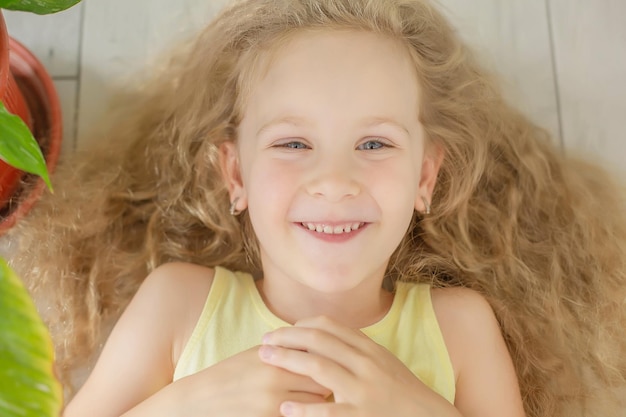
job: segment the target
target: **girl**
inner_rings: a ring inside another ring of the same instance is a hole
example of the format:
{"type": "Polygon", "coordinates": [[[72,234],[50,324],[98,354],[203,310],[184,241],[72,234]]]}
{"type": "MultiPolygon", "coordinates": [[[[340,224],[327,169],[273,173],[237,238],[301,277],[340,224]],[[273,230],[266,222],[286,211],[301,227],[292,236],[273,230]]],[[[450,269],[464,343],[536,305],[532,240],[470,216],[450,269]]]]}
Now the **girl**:
{"type": "Polygon", "coordinates": [[[119,317],[88,380],[68,405],[64,416],[216,415],[251,416],[511,416],[618,415],[626,374],[624,323],[626,228],[622,192],[598,168],[560,156],[543,132],[502,101],[499,91],[471,58],[442,17],[424,0],[249,0],[224,11],[162,74],[123,109],[128,118],[119,122],[103,149],[56,176],[57,195],[43,202],[19,231],[22,250],[14,262],[35,293],[51,305],[48,319],[57,341],[60,373],[65,382],[97,349],[102,327],[119,317]]]}

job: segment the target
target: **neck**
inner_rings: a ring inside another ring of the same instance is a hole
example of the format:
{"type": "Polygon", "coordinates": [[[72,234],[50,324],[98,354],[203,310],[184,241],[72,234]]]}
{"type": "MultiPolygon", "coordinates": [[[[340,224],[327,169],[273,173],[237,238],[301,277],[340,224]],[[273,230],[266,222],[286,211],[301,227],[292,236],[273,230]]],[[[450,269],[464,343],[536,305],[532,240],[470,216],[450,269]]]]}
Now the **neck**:
{"type": "Polygon", "coordinates": [[[375,280],[367,280],[357,287],[346,291],[329,293],[320,292],[290,279],[286,284],[283,279],[279,284],[270,275],[265,278],[256,282],[258,290],[265,304],[276,316],[289,323],[293,324],[302,319],[324,315],[350,328],[364,328],[381,320],[390,309],[393,299],[393,295],[382,288],[382,278],[375,280]]]}

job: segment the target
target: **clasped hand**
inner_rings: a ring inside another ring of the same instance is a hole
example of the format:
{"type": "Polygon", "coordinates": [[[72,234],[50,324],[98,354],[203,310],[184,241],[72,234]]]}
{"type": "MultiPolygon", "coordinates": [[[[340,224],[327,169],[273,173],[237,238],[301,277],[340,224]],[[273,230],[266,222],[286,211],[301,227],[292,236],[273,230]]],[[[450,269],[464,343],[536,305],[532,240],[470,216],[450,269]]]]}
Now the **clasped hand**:
{"type": "Polygon", "coordinates": [[[306,376],[333,393],[335,402],[313,402],[283,401],[280,406],[280,414],[286,417],[392,417],[428,417],[459,416],[458,411],[444,399],[424,385],[406,366],[386,349],[374,342],[360,331],[347,328],[325,317],[318,317],[299,321],[292,327],[281,328],[265,335],[262,345],[259,349],[259,356],[263,362],[299,375],[306,376]]]}

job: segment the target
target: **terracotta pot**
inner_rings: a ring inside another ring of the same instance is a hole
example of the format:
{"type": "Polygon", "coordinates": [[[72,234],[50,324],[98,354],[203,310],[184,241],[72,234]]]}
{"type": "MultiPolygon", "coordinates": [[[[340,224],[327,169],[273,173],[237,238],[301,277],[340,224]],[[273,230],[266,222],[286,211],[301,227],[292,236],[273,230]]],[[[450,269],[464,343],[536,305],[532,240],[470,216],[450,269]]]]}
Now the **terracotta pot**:
{"type": "MultiPolygon", "coordinates": [[[[59,100],[51,78],[43,66],[33,54],[17,41],[8,36],[2,15],[0,11],[0,98],[10,112],[19,116],[28,126],[41,147],[50,173],[54,170],[61,149],[62,133],[62,120],[59,100]]],[[[15,224],[17,220],[28,212],[45,188],[44,182],[36,176],[24,173],[0,161],[0,235],[15,224]]]]}

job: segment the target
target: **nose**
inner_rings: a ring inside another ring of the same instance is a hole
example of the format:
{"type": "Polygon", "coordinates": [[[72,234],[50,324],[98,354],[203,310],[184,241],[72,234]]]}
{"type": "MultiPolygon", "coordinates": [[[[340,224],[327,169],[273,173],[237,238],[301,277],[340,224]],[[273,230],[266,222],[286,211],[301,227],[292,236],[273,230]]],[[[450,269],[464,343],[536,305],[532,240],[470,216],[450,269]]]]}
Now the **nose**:
{"type": "Polygon", "coordinates": [[[358,168],[354,167],[350,162],[345,160],[341,161],[336,157],[326,157],[323,161],[319,161],[313,169],[306,188],[309,195],[318,198],[323,198],[330,202],[338,202],[344,199],[353,197],[359,194],[361,189],[356,177],[358,168]]]}

